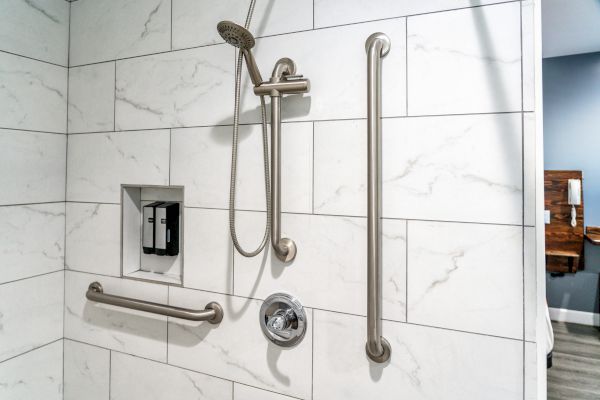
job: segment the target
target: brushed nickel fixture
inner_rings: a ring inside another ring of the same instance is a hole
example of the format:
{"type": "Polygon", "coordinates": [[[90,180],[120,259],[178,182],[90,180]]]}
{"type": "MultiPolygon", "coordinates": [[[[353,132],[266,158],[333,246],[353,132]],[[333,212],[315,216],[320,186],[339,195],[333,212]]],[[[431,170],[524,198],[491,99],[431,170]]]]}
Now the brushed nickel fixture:
{"type": "Polygon", "coordinates": [[[217,324],[221,322],[224,314],[221,305],[215,302],[208,303],[203,310],[196,310],[171,306],[152,302],[104,293],[102,285],[98,282],[94,282],[89,285],[86,295],[86,299],[97,302],[140,311],[193,321],[206,321],[212,324],[217,324]]]}
{"type": "Polygon", "coordinates": [[[217,26],[218,32],[226,42],[240,49],[236,67],[232,157],[229,210],[230,228],[231,237],[235,247],[242,256],[253,257],[260,253],[265,246],[270,232],[273,251],[279,260],[283,262],[290,262],[295,258],[297,251],[296,243],[291,238],[281,238],[281,96],[287,94],[299,94],[308,92],[310,88],[310,81],[301,75],[296,75],[296,65],[290,58],[282,58],[276,62],[270,81],[263,81],[254,57],[251,51],[255,44],[255,39],[247,29],[249,24],[254,6],[252,0],[245,27],[240,26],[230,21],[221,21],[217,26]],[[254,87],[254,93],[260,97],[263,135],[263,150],[266,200],[267,210],[267,221],[263,240],[256,250],[248,252],[241,247],[237,238],[235,227],[235,204],[237,165],[241,73],[242,57],[244,58],[254,87]],[[271,183],[269,178],[268,157],[268,147],[265,106],[265,96],[271,96],[271,183]]]}
{"type": "Polygon", "coordinates": [[[306,332],[307,324],[307,318],[304,310],[297,298],[285,293],[277,293],[268,297],[264,302],[260,310],[260,324],[263,332],[267,339],[276,344],[283,347],[291,347],[297,344],[303,339],[306,332]]]}
{"type": "Polygon", "coordinates": [[[367,334],[366,353],[371,360],[378,363],[382,363],[388,361],[391,355],[391,347],[389,343],[382,335],[381,308],[382,308],[381,283],[382,276],[381,267],[381,130],[381,60],[388,54],[391,44],[388,36],[379,32],[371,35],[366,39],[367,65],[367,98],[368,120],[367,128],[368,134],[368,214],[367,229],[368,237],[367,272],[368,276],[367,315],[367,334]]]}

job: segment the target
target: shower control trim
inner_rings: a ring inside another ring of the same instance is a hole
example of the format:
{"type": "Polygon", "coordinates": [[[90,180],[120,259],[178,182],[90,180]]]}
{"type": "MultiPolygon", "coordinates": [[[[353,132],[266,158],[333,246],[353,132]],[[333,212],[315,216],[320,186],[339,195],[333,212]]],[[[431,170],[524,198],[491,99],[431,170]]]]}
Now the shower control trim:
{"type": "Polygon", "coordinates": [[[261,307],[259,316],[261,328],[266,338],[275,344],[284,347],[292,347],[299,343],[304,337],[307,327],[307,321],[306,314],[300,302],[294,297],[285,293],[277,293],[270,296],[266,299],[261,307]]]}

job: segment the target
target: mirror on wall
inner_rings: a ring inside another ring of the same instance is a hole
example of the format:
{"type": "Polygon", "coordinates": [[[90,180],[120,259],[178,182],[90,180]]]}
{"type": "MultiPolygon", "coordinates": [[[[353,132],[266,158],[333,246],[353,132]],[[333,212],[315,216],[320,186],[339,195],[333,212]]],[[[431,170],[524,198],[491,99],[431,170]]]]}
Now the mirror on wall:
{"type": "Polygon", "coordinates": [[[547,342],[548,364],[548,400],[600,399],[600,160],[600,32],[600,0],[546,0],[542,3],[544,144],[544,182],[546,286],[548,338],[547,342]]]}

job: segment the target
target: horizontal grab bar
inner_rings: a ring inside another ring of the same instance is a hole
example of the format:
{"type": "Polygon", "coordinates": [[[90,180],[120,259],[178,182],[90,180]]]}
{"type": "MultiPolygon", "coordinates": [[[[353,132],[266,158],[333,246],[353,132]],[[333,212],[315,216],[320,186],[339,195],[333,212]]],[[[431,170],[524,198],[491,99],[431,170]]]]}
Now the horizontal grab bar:
{"type": "Polygon", "coordinates": [[[221,322],[224,314],[221,305],[215,302],[209,302],[203,310],[196,310],[177,307],[136,299],[104,293],[102,285],[98,282],[94,282],[89,285],[86,295],[87,299],[95,302],[117,306],[135,310],[193,321],[206,321],[212,324],[217,324],[221,322]]]}

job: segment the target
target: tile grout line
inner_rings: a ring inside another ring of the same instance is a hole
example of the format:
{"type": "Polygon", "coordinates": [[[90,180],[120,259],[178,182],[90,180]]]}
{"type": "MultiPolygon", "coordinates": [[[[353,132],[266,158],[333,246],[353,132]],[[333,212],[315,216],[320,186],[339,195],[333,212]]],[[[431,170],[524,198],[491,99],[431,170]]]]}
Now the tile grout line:
{"type": "Polygon", "coordinates": [[[64,266],[63,268],[43,273],[25,277],[9,281],[3,282],[0,283],[0,287],[11,284],[37,278],[42,277],[53,274],[63,272],[65,272],[64,266]]]}
{"type": "Polygon", "coordinates": [[[0,365],[6,362],[16,359],[20,357],[36,351],[39,350],[56,343],[60,341],[64,341],[64,338],[60,337],[51,341],[32,348],[16,355],[12,356],[0,361],[0,365]]]}
{"type": "Polygon", "coordinates": [[[64,398],[66,383],[65,366],[66,368],[65,349],[66,323],[66,304],[67,282],[67,276],[66,271],[67,265],[66,261],[67,257],[67,213],[68,179],[68,161],[69,139],[69,118],[70,84],[71,32],[71,23],[72,3],[69,1],[68,9],[67,48],[67,89],[66,126],[65,149],[65,154],[64,209],[63,256],[63,293],[62,316],[62,340],[63,344],[62,361],[62,369],[63,373],[62,380],[63,398],[64,398]]]}
{"type": "MultiPolygon", "coordinates": [[[[493,116],[509,114],[522,114],[523,110],[515,110],[513,111],[503,111],[481,112],[437,114],[405,115],[383,116],[381,120],[409,119],[418,118],[441,118],[487,116],[493,116]]],[[[228,122],[223,124],[201,125],[175,126],[168,126],[152,128],[141,128],[98,131],[80,132],[74,132],[70,135],[84,135],[126,132],[156,131],[172,129],[177,129],[181,130],[203,128],[228,127],[234,126],[228,122]]],[[[301,124],[331,122],[360,121],[367,121],[366,117],[353,117],[349,118],[330,118],[306,120],[291,120],[283,122],[283,125],[292,124],[301,124]]],[[[247,122],[238,124],[241,126],[259,126],[262,122],[247,122]]],[[[26,132],[39,133],[62,134],[58,132],[48,132],[32,130],[22,130],[26,132]]],[[[15,130],[15,129],[7,127],[0,127],[0,130],[15,130]]],[[[534,111],[524,111],[530,113],[534,111]]]]}
{"type": "Polygon", "coordinates": [[[315,309],[312,309],[312,320],[311,335],[312,337],[311,342],[312,340],[311,347],[311,399],[314,399],[314,361],[315,355],[314,348],[315,338],[314,340],[315,334],[315,313],[316,313],[315,309]]]}
{"type": "Polygon", "coordinates": [[[521,261],[522,269],[521,271],[522,275],[522,337],[523,341],[522,348],[522,390],[523,400],[526,400],[526,343],[525,345],[527,323],[526,314],[526,298],[525,261],[525,248],[526,244],[525,239],[525,214],[527,211],[525,208],[525,168],[525,142],[524,109],[524,83],[523,54],[523,5],[521,1],[519,4],[519,23],[520,55],[521,97],[521,144],[522,188],[522,225],[523,225],[521,237],[522,243],[522,263],[521,261]]]}
{"type": "Polygon", "coordinates": [[[408,258],[409,250],[409,245],[408,247],[409,239],[409,221],[406,221],[405,232],[405,241],[406,239],[405,248],[405,320],[408,324],[408,292],[409,288],[408,284],[409,260],[409,256],[408,258]]]}

